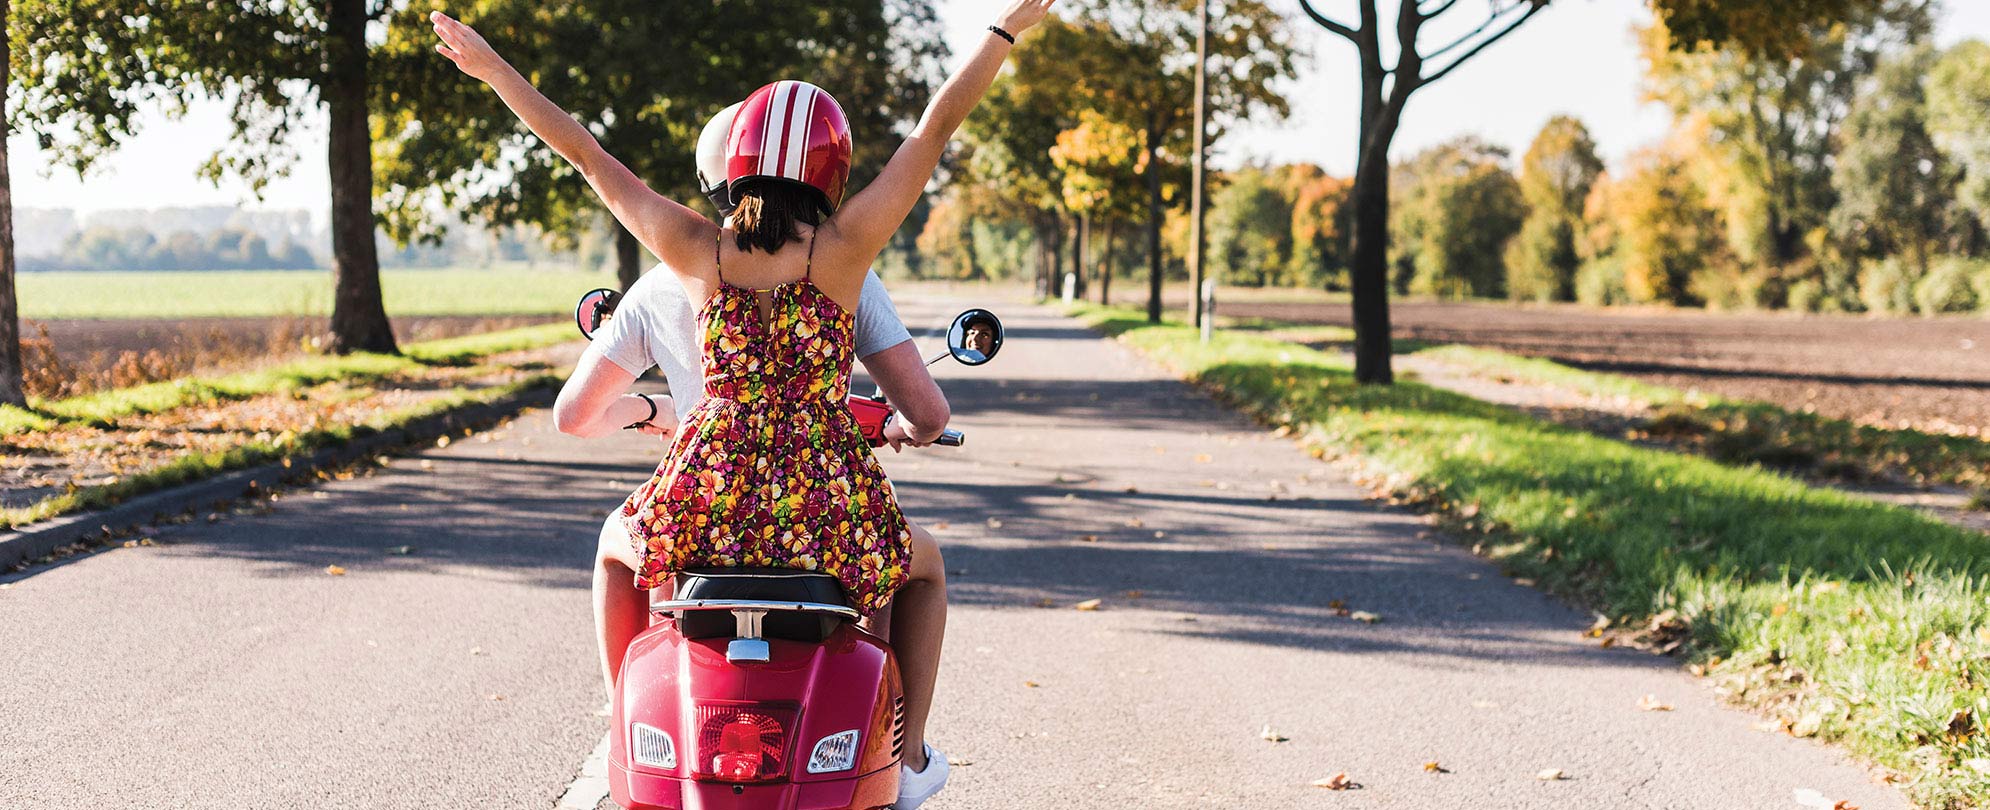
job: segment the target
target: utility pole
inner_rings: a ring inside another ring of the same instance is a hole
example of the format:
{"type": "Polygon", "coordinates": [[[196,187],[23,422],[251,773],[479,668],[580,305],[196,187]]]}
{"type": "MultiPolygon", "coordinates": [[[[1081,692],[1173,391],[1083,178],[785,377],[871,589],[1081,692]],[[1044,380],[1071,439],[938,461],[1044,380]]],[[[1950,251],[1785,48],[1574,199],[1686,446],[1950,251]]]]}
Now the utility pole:
{"type": "Polygon", "coordinates": [[[1191,209],[1191,248],[1188,260],[1192,284],[1191,288],[1193,325],[1201,327],[1206,316],[1204,294],[1206,166],[1205,162],[1207,118],[1206,100],[1207,44],[1209,25],[1209,0],[1199,0],[1198,9],[1197,56],[1194,90],[1194,119],[1191,209]]]}

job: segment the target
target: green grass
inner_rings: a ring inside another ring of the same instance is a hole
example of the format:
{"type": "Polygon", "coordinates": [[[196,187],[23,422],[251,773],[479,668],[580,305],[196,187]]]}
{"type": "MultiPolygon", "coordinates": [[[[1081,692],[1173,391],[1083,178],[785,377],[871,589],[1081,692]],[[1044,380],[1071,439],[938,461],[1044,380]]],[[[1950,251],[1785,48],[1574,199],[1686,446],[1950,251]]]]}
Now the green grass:
{"type": "MultiPolygon", "coordinates": [[[[68,272],[33,272],[16,276],[22,317],[35,320],[295,316],[329,316],[332,299],[332,276],[329,270],[311,271],[68,272]]],[[[398,316],[534,314],[568,314],[581,294],[594,287],[617,286],[611,274],[552,269],[504,269],[389,270],[381,273],[386,310],[398,316]]]]}
{"type": "Polygon", "coordinates": [[[0,509],[0,528],[11,528],[77,511],[103,508],[137,495],[231,471],[267,463],[413,423],[424,418],[469,405],[490,403],[527,390],[558,385],[559,379],[547,374],[478,391],[458,389],[420,404],[386,412],[364,423],[298,433],[286,432],[267,440],[256,440],[225,451],[184,454],[162,466],[123,478],[112,484],[86,487],[42,500],[27,507],[0,509]]]}
{"type": "Polygon", "coordinates": [[[1673,614],[1684,622],[1689,654],[1740,697],[1792,721],[1798,731],[1839,742],[1903,776],[1915,800],[1932,809],[1974,807],[1990,797],[1990,630],[1990,538],[1896,508],[1813,487],[1774,473],[1630,445],[1542,422],[1496,405],[1416,383],[1360,387],[1340,358],[1254,334],[1225,332],[1204,346],[1190,328],[1148,325],[1138,313],[1082,306],[1080,316],[1260,418],[1293,427],[1321,452],[1348,456],[1403,495],[1445,512],[1454,527],[1485,534],[1484,552],[1510,571],[1597,609],[1627,628],[1673,614]]]}
{"type": "Polygon", "coordinates": [[[417,370],[424,365],[461,365],[484,356],[547,346],[578,339],[569,324],[550,324],[407,345],[404,356],[364,354],[307,357],[265,369],[215,376],[187,378],[89,394],[51,402],[33,402],[31,411],[0,405],[0,436],[48,429],[63,421],[108,426],[127,416],[161,413],[194,403],[242,399],[334,381],[367,382],[417,370]]]}

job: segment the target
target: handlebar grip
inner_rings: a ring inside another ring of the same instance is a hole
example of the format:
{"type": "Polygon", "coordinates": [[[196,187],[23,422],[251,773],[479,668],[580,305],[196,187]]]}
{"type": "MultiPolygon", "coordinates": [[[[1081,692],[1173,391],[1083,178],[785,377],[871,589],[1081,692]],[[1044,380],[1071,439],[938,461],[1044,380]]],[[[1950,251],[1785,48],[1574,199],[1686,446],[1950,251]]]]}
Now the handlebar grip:
{"type": "Polygon", "coordinates": [[[949,429],[944,431],[940,437],[932,443],[936,445],[958,447],[964,445],[965,439],[964,434],[957,430],[949,429]]]}

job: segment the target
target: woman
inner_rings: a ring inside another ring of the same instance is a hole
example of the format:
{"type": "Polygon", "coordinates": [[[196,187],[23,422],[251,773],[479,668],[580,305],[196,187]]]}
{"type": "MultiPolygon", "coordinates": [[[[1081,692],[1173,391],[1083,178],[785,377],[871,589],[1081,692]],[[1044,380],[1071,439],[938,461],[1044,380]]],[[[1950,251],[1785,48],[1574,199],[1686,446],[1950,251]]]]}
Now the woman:
{"type": "MultiPolygon", "coordinates": [[[[960,69],[943,85],[915,129],[872,183],[843,203],[849,148],[846,124],[832,97],[800,82],[776,82],[751,96],[731,131],[728,184],[740,205],[731,227],[715,226],[704,217],[651,191],[581,126],[537,91],[470,28],[439,12],[431,15],[442,53],[466,73],[489,84],[534,133],[576,167],[619,221],[681,280],[706,324],[704,352],[709,396],[685,419],[659,473],[632,496],[623,509],[642,561],[637,583],[646,588],[668,583],[678,569],[703,565],[781,565],[827,571],[839,577],[857,609],[867,614],[883,606],[908,578],[942,573],[921,570],[890,488],[844,405],[852,357],[852,320],[865,274],[920,197],[954,131],[992,83],[1016,35],[1042,20],[1055,0],[1014,0],[960,69]],[[806,142],[789,143],[796,132],[806,132],[806,142]]],[[[945,783],[945,758],[922,741],[931,685],[915,696],[908,678],[907,746],[899,807],[916,807],[945,783]]],[[[618,423],[646,426],[659,415],[656,404],[638,396],[620,398],[610,410],[618,423]]]]}

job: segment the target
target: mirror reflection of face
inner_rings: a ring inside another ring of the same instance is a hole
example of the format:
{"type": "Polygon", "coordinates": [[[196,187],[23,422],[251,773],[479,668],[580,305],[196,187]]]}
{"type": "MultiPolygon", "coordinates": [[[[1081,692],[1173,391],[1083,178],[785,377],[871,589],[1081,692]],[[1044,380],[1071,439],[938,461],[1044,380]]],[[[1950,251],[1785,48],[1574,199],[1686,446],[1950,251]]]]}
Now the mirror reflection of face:
{"type": "Polygon", "coordinates": [[[963,341],[965,348],[985,356],[992,354],[995,346],[996,336],[994,329],[988,324],[984,322],[973,322],[966,327],[963,341]]]}

